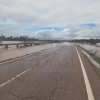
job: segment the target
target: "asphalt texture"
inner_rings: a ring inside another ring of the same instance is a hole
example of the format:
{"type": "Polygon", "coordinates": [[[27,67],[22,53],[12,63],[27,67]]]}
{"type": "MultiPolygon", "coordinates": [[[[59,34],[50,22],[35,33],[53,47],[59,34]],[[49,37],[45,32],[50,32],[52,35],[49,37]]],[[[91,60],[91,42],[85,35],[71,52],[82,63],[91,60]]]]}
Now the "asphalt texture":
{"type": "MultiPolygon", "coordinates": [[[[66,45],[60,45],[49,49],[42,52],[37,53],[30,56],[13,61],[3,64],[0,65],[0,100],[88,100],[85,83],[84,80],[82,71],[80,63],[79,58],[76,51],[74,46],[72,44],[68,44],[66,45]]],[[[100,78],[96,72],[93,68],[91,62],[82,54],[81,50],[77,47],[78,50],[81,57],[87,74],[93,93],[95,100],[100,100],[100,78]]]]}

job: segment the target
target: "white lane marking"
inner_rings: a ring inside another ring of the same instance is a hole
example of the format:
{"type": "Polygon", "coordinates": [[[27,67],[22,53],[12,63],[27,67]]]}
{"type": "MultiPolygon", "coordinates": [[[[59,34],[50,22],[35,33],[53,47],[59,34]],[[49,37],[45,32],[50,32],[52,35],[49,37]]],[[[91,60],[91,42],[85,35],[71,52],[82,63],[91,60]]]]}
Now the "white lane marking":
{"type": "Polygon", "coordinates": [[[61,52],[60,51],[60,50],[56,52],[57,53],[61,52]]]}
{"type": "Polygon", "coordinates": [[[16,76],[16,78],[27,72],[29,69],[30,71],[30,68],[28,69],[16,76]]]}
{"type": "MultiPolygon", "coordinates": [[[[29,70],[30,70],[30,68],[28,69],[23,72],[19,74],[15,77],[14,77],[6,82],[0,85],[0,87],[2,87],[14,80],[24,74],[29,70]]],[[[54,55],[52,55],[42,61],[39,63],[41,63],[52,57],[54,55]]]]}
{"type": "MultiPolygon", "coordinates": [[[[2,87],[7,84],[19,77],[24,74],[28,71],[30,70],[30,68],[28,69],[23,72],[19,74],[15,77],[2,84],[1,83],[0,87],[2,87]]],[[[41,63],[52,57],[54,55],[49,56],[49,57],[45,59],[40,62],[41,63]]],[[[57,51],[60,52],[60,51],[61,50],[57,51]]],[[[18,59],[20,59],[19,57],[18,59]]],[[[16,60],[15,58],[14,60],[16,60]]],[[[8,62],[10,62],[9,60],[8,62]]],[[[4,63],[6,63],[5,61],[4,63]]],[[[21,58],[22,58],[22,57],[21,56],[21,58]]],[[[13,61],[13,60],[12,59],[12,61],[13,61]]]]}
{"type": "Polygon", "coordinates": [[[47,50],[49,49],[47,49],[45,50],[42,51],[43,50],[36,52],[35,52],[31,54],[22,56],[22,57],[15,58],[11,58],[12,60],[5,61],[0,63],[0,65],[13,61],[23,58],[33,55],[37,53],[38,53],[42,52],[41,53],[47,50]]]}
{"type": "Polygon", "coordinates": [[[6,82],[0,85],[0,87],[2,87],[7,84],[14,80],[25,73],[29,70],[30,70],[30,68],[26,70],[15,77],[14,77],[6,82]]]}
{"type": "Polygon", "coordinates": [[[85,83],[87,93],[88,97],[88,100],[95,100],[92,90],[92,88],[91,88],[89,80],[85,70],[85,68],[83,64],[82,60],[78,51],[76,47],[74,46],[77,52],[80,62],[82,70],[85,83]]]}
{"type": "MultiPolygon", "coordinates": [[[[16,79],[17,78],[27,72],[27,71],[31,69],[30,68],[26,70],[23,72],[17,75],[17,76],[0,85],[0,87],[2,87],[11,82],[12,81],[16,79]]],[[[50,56],[39,63],[41,63],[52,57],[53,55],[50,56]]],[[[16,58],[16,59],[11,60],[12,61],[19,59],[21,58],[27,57],[27,56],[24,56],[24,57],[16,58]]],[[[4,63],[10,62],[10,61],[6,61],[6,62],[0,63],[0,64],[4,64],[4,63]]],[[[31,54],[29,55],[28,56],[30,56],[31,54]]],[[[58,52],[60,52],[60,50],[58,52]]],[[[61,49],[62,50],[62,49],[61,49]]],[[[43,51],[42,51],[43,52],[43,51]]]]}
{"type": "Polygon", "coordinates": [[[66,47],[64,46],[63,48],[56,52],[57,53],[58,53],[66,47]]]}
{"type": "Polygon", "coordinates": [[[41,53],[49,49],[51,49],[51,47],[37,52],[35,52],[31,54],[22,56],[22,57],[15,58],[11,58],[12,60],[1,62],[0,65],[13,61],[23,58],[33,55],[37,53],[41,52],[41,53]]]}
{"type": "Polygon", "coordinates": [[[54,55],[49,56],[49,57],[45,59],[40,62],[41,63],[52,57],[54,55]]]}

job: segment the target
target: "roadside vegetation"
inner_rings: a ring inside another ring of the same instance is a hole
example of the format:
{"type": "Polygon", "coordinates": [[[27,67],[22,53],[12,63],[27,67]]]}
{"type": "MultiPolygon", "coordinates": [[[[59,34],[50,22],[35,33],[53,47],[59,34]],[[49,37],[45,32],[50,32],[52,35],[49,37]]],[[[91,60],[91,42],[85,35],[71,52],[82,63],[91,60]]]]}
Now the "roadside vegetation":
{"type": "MultiPolygon", "coordinates": [[[[100,57],[97,57],[96,55],[89,53],[88,54],[100,65],[100,57]]],[[[97,73],[100,79],[100,68],[93,66],[94,69],[97,73]]]]}
{"type": "Polygon", "coordinates": [[[96,56],[96,53],[94,53],[94,54],[81,47],[79,46],[77,47],[79,47],[89,54],[96,62],[100,64],[100,57],[96,56]]]}
{"type": "Polygon", "coordinates": [[[89,53],[89,54],[94,60],[100,64],[100,57],[97,57],[96,55],[89,53]]]}

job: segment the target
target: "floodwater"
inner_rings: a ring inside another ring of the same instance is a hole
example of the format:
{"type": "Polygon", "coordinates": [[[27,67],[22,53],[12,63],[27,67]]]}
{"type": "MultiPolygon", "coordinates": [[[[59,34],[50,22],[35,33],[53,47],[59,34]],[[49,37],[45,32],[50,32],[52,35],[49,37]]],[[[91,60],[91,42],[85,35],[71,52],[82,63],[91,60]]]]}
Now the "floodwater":
{"type": "Polygon", "coordinates": [[[10,48],[6,49],[3,47],[4,48],[0,48],[0,61],[6,60],[11,58],[15,58],[21,56],[32,53],[43,50],[49,48],[59,45],[62,45],[59,43],[52,43],[52,44],[38,45],[34,45],[29,47],[17,48],[15,47],[17,46],[10,46],[10,48]]]}
{"type": "Polygon", "coordinates": [[[98,47],[95,45],[83,44],[79,44],[80,46],[88,51],[92,52],[96,52],[96,55],[100,57],[100,47],[98,47]]]}
{"type": "Polygon", "coordinates": [[[6,44],[17,43],[22,43],[19,41],[2,41],[2,44],[6,44]]]}

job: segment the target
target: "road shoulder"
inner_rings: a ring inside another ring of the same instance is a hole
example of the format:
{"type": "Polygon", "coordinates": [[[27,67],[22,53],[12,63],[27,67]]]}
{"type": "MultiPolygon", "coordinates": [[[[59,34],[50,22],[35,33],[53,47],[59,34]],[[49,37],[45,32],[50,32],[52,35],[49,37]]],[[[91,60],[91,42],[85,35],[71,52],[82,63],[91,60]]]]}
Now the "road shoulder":
{"type": "Polygon", "coordinates": [[[90,82],[91,87],[95,98],[95,100],[100,100],[100,78],[95,69],[93,68],[95,67],[89,60],[81,51],[80,48],[77,47],[78,50],[84,65],[88,78],[90,82]]]}

